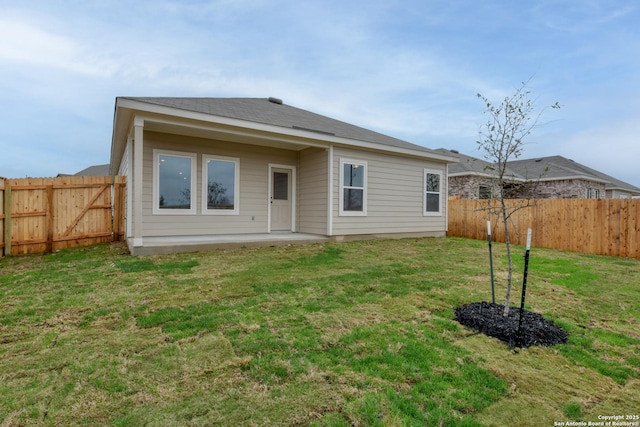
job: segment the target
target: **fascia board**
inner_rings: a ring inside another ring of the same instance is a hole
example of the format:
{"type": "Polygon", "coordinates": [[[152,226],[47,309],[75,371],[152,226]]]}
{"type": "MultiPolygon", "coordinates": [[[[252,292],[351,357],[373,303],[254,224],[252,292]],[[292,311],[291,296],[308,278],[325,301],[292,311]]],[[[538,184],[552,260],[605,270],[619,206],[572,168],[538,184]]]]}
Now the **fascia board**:
{"type": "Polygon", "coordinates": [[[110,175],[115,176],[124,152],[126,141],[131,125],[131,119],[132,115],[130,110],[118,108],[121,100],[119,97],[116,101],[116,105],[114,111],[114,115],[112,131],[111,156],[110,159],[110,175]]]}
{"type": "MultiPolygon", "coordinates": [[[[476,172],[461,172],[457,173],[449,173],[447,176],[452,177],[475,176],[485,178],[496,179],[495,175],[488,174],[476,172]]],[[[526,182],[527,180],[519,177],[511,176],[505,176],[503,181],[515,182],[513,181],[522,182],[526,182]]]]}
{"type": "Polygon", "coordinates": [[[396,147],[380,144],[357,140],[336,137],[332,137],[335,143],[346,147],[363,149],[391,153],[412,157],[422,158],[424,159],[435,160],[446,163],[458,163],[460,158],[440,154],[433,152],[424,152],[400,147],[396,147]]]}
{"type": "Polygon", "coordinates": [[[451,172],[447,175],[450,177],[471,176],[475,176],[489,178],[494,178],[494,176],[490,174],[476,172],[468,171],[470,172],[465,172],[451,173],[451,172]]]}
{"type": "Polygon", "coordinates": [[[544,178],[544,177],[530,181],[536,181],[545,182],[565,180],[582,180],[602,183],[606,184],[610,183],[610,181],[590,176],[582,175],[575,175],[571,176],[567,176],[553,177],[544,178]]]}

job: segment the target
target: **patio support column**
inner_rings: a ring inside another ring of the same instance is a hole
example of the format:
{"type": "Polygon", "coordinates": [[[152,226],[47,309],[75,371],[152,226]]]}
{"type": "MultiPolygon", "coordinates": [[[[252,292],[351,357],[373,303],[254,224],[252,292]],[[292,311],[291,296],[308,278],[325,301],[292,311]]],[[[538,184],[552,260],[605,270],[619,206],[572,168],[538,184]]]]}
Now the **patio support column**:
{"type": "Polygon", "coordinates": [[[131,201],[133,210],[133,247],[139,247],[143,246],[142,229],[142,219],[143,165],[143,140],[144,120],[139,117],[135,117],[134,121],[133,138],[133,174],[132,197],[131,201]]]}
{"type": "Polygon", "coordinates": [[[449,201],[448,197],[449,191],[448,179],[449,175],[449,164],[445,164],[445,173],[443,181],[443,189],[441,189],[443,195],[442,199],[444,204],[445,204],[444,208],[445,216],[445,233],[449,231],[448,226],[449,220],[448,222],[449,216],[449,201]]]}
{"type": "Polygon", "coordinates": [[[328,169],[328,178],[327,182],[328,186],[327,191],[327,236],[333,236],[333,160],[334,154],[333,149],[333,145],[330,145],[328,149],[328,155],[327,153],[328,161],[327,167],[328,169]]]}
{"type": "Polygon", "coordinates": [[[126,172],[126,179],[127,183],[126,188],[126,221],[125,228],[127,242],[133,242],[133,195],[133,174],[132,170],[133,160],[133,129],[131,129],[127,137],[126,151],[125,153],[128,164],[126,172]]]}

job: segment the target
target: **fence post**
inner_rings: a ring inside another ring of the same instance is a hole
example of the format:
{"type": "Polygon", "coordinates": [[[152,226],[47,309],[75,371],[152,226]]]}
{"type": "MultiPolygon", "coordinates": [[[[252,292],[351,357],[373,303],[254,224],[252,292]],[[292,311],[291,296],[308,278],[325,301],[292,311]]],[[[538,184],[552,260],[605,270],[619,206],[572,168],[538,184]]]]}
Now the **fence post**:
{"type": "Polygon", "coordinates": [[[46,186],[46,195],[47,203],[45,223],[46,229],[46,253],[50,253],[53,252],[54,216],[53,191],[53,185],[52,183],[46,186]]]}
{"type": "Polygon", "coordinates": [[[122,178],[116,177],[115,179],[113,195],[113,241],[118,241],[123,240],[124,232],[124,192],[126,184],[122,182],[122,178]]]}
{"type": "Polygon", "coordinates": [[[12,220],[11,211],[12,211],[11,196],[11,186],[5,180],[4,199],[4,208],[5,212],[4,223],[4,256],[10,256],[11,254],[12,220]]]}
{"type": "Polygon", "coordinates": [[[4,211],[5,213],[4,202],[4,194],[5,182],[4,178],[0,178],[0,257],[4,256],[4,224],[5,224],[4,220],[5,216],[4,211]]]}
{"type": "Polygon", "coordinates": [[[492,303],[495,304],[495,291],[494,274],[493,265],[492,244],[491,225],[490,221],[487,221],[488,239],[489,255],[490,265],[491,285],[492,299],[492,303]]]}

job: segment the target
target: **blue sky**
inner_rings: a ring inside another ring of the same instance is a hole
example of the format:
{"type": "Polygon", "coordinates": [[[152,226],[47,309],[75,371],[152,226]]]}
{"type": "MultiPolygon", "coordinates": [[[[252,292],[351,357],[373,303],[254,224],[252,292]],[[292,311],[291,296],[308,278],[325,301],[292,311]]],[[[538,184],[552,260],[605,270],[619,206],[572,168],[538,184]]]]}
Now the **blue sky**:
{"type": "Polygon", "coordinates": [[[633,0],[456,1],[406,0],[333,1],[223,0],[152,0],[122,1],[0,0],[0,177],[43,176],[75,172],[91,165],[108,163],[115,96],[278,97],[287,103],[431,148],[450,148],[481,158],[475,142],[484,119],[482,103],[475,96],[479,92],[498,103],[530,77],[529,89],[539,109],[558,101],[562,109],[544,111],[539,126],[529,138],[523,158],[562,155],[640,187],[640,4],[633,0]]]}

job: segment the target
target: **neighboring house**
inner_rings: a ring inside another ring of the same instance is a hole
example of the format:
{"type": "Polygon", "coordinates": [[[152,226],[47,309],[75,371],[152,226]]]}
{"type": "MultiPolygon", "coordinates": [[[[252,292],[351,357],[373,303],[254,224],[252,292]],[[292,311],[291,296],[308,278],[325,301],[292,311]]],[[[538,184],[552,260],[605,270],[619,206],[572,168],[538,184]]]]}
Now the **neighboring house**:
{"type": "Polygon", "coordinates": [[[525,160],[509,161],[509,167],[518,173],[524,179],[528,181],[539,181],[538,190],[538,197],[547,198],[628,198],[640,196],[640,188],[619,180],[613,177],[561,156],[551,156],[525,160]]]}
{"type": "Polygon", "coordinates": [[[206,249],[222,242],[242,244],[263,241],[267,244],[302,238],[339,240],[357,236],[444,236],[447,228],[447,164],[457,161],[457,156],[432,150],[288,105],[275,98],[161,98],[117,97],[115,105],[110,174],[127,176],[126,237],[131,253],[137,254],[206,249]]]}
{"type": "MultiPolygon", "coordinates": [[[[510,191],[509,198],[627,198],[640,196],[640,188],[634,186],[561,156],[550,156],[540,158],[510,161],[508,167],[506,178],[509,184],[505,190],[510,191]]],[[[498,194],[500,190],[493,185],[492,174],[492,164],[483,160],[457,153],[460,158],[460,162],[449,167],[449,196],[476,199],[490,198],[498,194]]],[[[439,152],[448,151],[439,148],[439,152]]]]}
{"type": "MultiPolygon", "coordinates": [[[[471,157],[454,150],[440,149],[436,150],[443,153],[450,152],[459,157],[459,162],[449,166],[448,171],[448,182],[449,188],[448,195],[471,199],[490,199],[498,195],[500,191],[492,178],[493,168],[492,164],[483,160],[471,157]]],[[[523,181],[517,173],[507,168],[505,180],[511,183],[520,183],[523,181]]]]}
{"type": "Polygon", "coordinates": [[[88,167],[72,175],[63,173],[59,173],[56,177],[77,176],[109,176],[110,168],[110,164],[105,164],[103,165],[96,165],[88,167]]]}
{"type": "Polygon", "coordinates": [[[91,166],[80,171],[75,174],[75,176],[109,176],[110,168],[110,164],[105,164],[103,165],[97,165],[91,166]]]}

